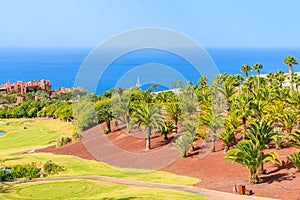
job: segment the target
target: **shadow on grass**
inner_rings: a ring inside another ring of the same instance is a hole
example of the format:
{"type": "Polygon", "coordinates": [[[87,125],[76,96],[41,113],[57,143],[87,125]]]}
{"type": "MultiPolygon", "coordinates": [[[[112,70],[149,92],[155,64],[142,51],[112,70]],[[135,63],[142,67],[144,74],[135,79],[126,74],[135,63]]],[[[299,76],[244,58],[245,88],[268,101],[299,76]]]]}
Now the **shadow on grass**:
{"type": "Polygon", "coordinates": [[[6,158],[2,160],[0,160],[0,162],[12,161],[13,160],[19,160],[23,158],[21,158],[17,157],[19,158],[15,157],[13,158],[6,158]]]}
{"type": "Polygon", "coordinates": [[[11,193],[12,190],[14,190],[13,186],[14,188],[14,186],[10,184],[6,184],[0,183],[0,193],[11,193]]]}

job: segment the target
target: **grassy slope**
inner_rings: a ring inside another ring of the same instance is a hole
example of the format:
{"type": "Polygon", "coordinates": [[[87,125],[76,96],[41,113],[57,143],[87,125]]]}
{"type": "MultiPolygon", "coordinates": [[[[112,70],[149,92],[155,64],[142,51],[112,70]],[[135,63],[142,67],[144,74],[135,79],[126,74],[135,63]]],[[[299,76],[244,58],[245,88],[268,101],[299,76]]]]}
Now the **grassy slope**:
{"type": "Polygon", "coordinates": [[[3,186],[3,191],[0,195],[0,199],[46,199],[46,197],[50,197],[53,199],[172,199],[176,200],[187,199],[185,200],[194,199],[204,199],[200,195],[177,191],[175,190],[138,187],[129,186],[117,184],[98,181],[86,180],[69,180],[65,181],[53,181],[38,183],[30,183],[14,185],[9,185],[3,186]]]}
{"type": "Polygon", "coordinates": [[[55,141],[59,135],[71,135],[73,130],[73,126],[71,123],[67,124],[58,120],[42,120],[20,119],[12,119],[6,120],[0,119],[0,131],[7,133],[3,136],[0,136],[0,155],[6,155],[12,153],[19,152],[17,151],[27,150],[35,148],[42,146],[49,145],[49,143],[55,141]],[[22,128],[26,125],[27,129],[22,128]]]}
{"type": "MultiPolygon", "coordinates": [[[[59,135],[70,135],[73,127],[71,123],[67,124],[56,120],[39,120],[17,119],[13,119],[9,120],[0,120],[0,131],[4,131],[8,134],[0,137],[0,165],[8,167],[15,164],[36,162],[41,163],[51,160],[60,165],[64,166],[67,170],[55,176],[55,177],[72,176],[98,175],[131,179],[164,183],[183,185],[193,185],[199,181],[198,179],[194,178],[186,177],[160,171],[150,171],[115,168],[100,162],[81,159],[77,157],[72,156],[49,154],[51,153],[36,153],[32,154],[10,155],[19,151],[21,151],[44,146],[55,140],[59,135]],[[24,125],[29,129],[22,129],[24,125]]],[[[143,196],[142,189],[137,189],[136,193],[134,191],[133,187],[126,186],[125,193],[129,193],[131,196],[135,194],[142,196],[143,196]]],[[[12,185],[12,188],[25,187],[23,183],[22,186],[16,185],[12,185]]],[[[20,194],[16,188],[16,190],[12,189],[12,195],[16,193],[20,194]]],[[[110,192],[119,195],[118,191],[113,190],[110,192]]],[[[103,193],[103,199],[106,194],[110,197],[110,193],[103,193]]],[[[160,199],[173,199],[170,195],[170,198],[157,198],[160,199]]],[[[156,191],[151,195],[157,195],[156,191]]],[[[44,189],[49,186],[42,184],[45,186],[44,189]]],[[[192,198],[194,194],[190,194],[192,198]]],[[[105,185],[109,185],[106,182],[105,185]]]]}

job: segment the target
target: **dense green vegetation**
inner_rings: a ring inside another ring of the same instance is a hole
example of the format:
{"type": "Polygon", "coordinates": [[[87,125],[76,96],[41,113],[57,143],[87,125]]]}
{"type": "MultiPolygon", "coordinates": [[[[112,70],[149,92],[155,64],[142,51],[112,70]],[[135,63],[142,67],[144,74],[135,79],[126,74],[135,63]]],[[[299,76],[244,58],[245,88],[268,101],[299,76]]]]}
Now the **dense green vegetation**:
{"type": "MultiPolygon", "coordinates": [[[[136,88],[125,89],[120,87],[110,96],[97,98],[97,104],[101,105],[109,101],[111,106],[104,107],[109,116],[101,121],[117,120],[126,124],[129,133],[133,126],[141,127],[144,131],[147,140],[146,149],[151,149],[149,134],[166,132],[166,126],[175,127],[168,132],[177,132],[179,125],[183,130],[174,144],[182,157],[186,157],[189,151],[193,151],[193,144],[200,139],[212,141],[212,152],[215,152],[215,143],[218,138],[224,142],[224,151],[229,153],[225,159],[232,160],[246,166],[251,174],[251,183],[259,183],[258,174],[267,173],[263,166],[264,162],[275,161],[281,163],[276,153],[265,153],[266,149],[270,148],[271,144],[275,145],[277,150],[291,145],[299,149],[299,131],[300,125],[299,121],[300,113],[300,94],[298,90],[300,83],[300,77],[292,72],[292,65],[297,64],[296,59],[289,56],[283,62],[289,66],[290,76],[286,76],[281,69],[277,72],[270,72],[266,75],[260,74],[263,67],[262,63],[257,63],[252,66],[246,64],[241,67],[241,72],[246,73],[246,78],[239,74],[235,75],[220,74],[215,77],[212,84],[208,84],[208,78],[204,76],[200,77],[197,83],[188,82],[185,84],[181,81],[172,84],[176,92],[171,91],[156,93],[151,93],[150,89],[146,91],[140,91],[136,88]],[[247,161],[240,162],[239,157],[248,151],[252,152],[247,157],[247,161]],[[252,71],[257,71],[257,75],[248,75],[252,71]],[[287,83],[291,87],[286,87],[287,83]]],[[[300,160],[297,153],[293,155],[293,159],[300,160]]],[[[153,89],[158,88],[154,84],[153,89]]]]}

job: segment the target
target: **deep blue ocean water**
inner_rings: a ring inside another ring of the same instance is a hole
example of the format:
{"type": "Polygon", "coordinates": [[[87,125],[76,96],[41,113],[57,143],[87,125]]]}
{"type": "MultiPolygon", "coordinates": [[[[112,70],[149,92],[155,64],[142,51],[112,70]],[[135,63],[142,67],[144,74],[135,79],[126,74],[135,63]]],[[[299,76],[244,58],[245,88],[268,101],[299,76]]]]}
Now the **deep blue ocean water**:
{"type": "MultiPolygon", "coordinates": [[[[92,48],[0,48],[0,84],[9,81],[13,83],[19,80],[25,81],[45,79],[49,79],[54,89],[62,87],[73,87],[76,75],[81,65],[92,48]]],[[[276,71],[280,69],[288,73],[288,66],[284,65],[283,61],[286,56],[291,55],[300,61],[300,49],[248,49],[238,48],[232,49],[210,48],[207,51],[215,63],[221,73],[235,74],[240,73],[240,69],[243,64],[248,64],[252,65],[258,62],[262,63],[264,66],[262,73],[267,73],[271,71],[276,71]]],[[[101,80],[98,85],[96,94],[98,94],[115,86],[116,82],[121,78],[123,74],[131,70],[133,67],[145,64],[156,63],[170,67],[175,69],[189,80],[196,83],[199,76],[192,67],[186,67],[191,64],[180,57],[164,51],[149,49],[145,49],[127,54],[114,61],[104,73],[106,78],[101,80]]],[[[140,83],[143,84],[143,75],[146,79],[147,74],[140,73],[140,83]]],[[[300,66],[295,65],[294,71],[300,71],[300,66]]],[[[157,71],[157,76],[168,76],[157,71]]],[[[143,89],[149,88],[151,84],[143,85],[143,89]]],[[[165,89],[163,86],[158,89],[165,89]]]]}

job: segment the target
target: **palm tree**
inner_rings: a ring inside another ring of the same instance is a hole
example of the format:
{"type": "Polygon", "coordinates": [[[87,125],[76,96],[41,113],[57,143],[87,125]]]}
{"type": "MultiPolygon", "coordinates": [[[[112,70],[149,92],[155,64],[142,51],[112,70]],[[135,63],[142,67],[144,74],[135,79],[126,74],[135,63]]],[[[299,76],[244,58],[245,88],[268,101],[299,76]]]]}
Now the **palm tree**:
{"type": "Polygon", "coordinates": [[[155,93],[158,86],[157,84],[152,84],[151,88],[152,87],[154,91],[154,93],[155,93]]]}
{"type": "Polygon", "coordinates": [[[246,80],[248,80],[249,74],[248,73],[252,71],[252,69],[250,65],[246,64],[244,64],[241,68],[241,72],[245,73],[246,75],[246,80]]]}
{"type": "Polygon", "coordinates": [[[150,150],[151,146],[150,142],[150,138],[153,129],[160,129],[161,126],[163,126],[165,121],[164,118],[161,107],[157,105],[147,103],[149,104],[141,105],[140,105],[134,112],[132,116],[132,121],[137,125],[142,127],[146,134],[146,141],[147,139],[146,146],[146,150],[150,150]]]}
{"type": "Polygon", "coordinates": [[[230,111],[230,103],[232,98],[237,91],[233,84],[232,83],[231,79],[229,77],[228,80],[224,81],[223,87],[218,87],[217,90],[224,95],[225,99],[225,106],[228,114],[230,111]]]}
{"type": "Polygon", "coordinates": [[[283,84],[286,79],[286,75],[285,74],[282,70],[278,70],[276,74],[275,75],[276,80],[279,84],[279,87],[282,88],[283,86],[283,84]]]}
{"type": "MultiPolygon", "coordinates": [[[[268,144],[273,140],[273,138],[277,133],[273,131],[273,129],[272,122],[265,122],[265,120],[264,119],[260,120],[261,121],[256,120],[250,124],[250,127],[247,133],[247,136],[252,142],[256,147],[260,154],[264,154],[263,150],[267,148],[268,148],[268,144]]],[[[262,162],[261,169],[261,173],[264,173],[263,164],[262,162]]]]}
{"type": "Polygon", "coordinates": [[[271,87],[271,85],[272,85],[275,78],[275,74],[273,72],[269,72],[266,76],[266,78],[269,82],[271,87]]]}
{"type": "Polygon", "coordinates": [[[122,100],[123,95],[125,90],[126,89],[122,87],[118,87],[117,90],[117,92],[119,96],[119,102],[123,101],[122,100]]]}
{"type": "Polygon", "coordinates": [[[206,76],[201,76],[198,80],[198,84],[201,86],[206,86],[207,85],[208,77],[206,76]]]}
{"type": "Polygon", "coordinates": [[[250,173],[250,182],[251,184],[255,184],[259,183],[259,179],[257,171],[259,167],[263,165],[263,163],[266,163],[270,161],[273,162],[278,161],[281,165],[281,161],[277,159],[277,154],[274,152],[270,152],[262,154],[261,155],[260,151],[256,145],[250,140],[246,140],[238,143],[236,147],[232,149],[227,152],[227,156],[224,157],[224,160],[230,160],[234,162],[240,163],[241,165],[245,166],[250,173]]]}
{"type": "Polygon", "coordinates": [[[297,94],[299,92],[300,78],[298,75],[293,75],[293,78],[292,83],[295,84],[297,94]]]}
{"type": "Polygon", "coordinates": [[[188,133],[185,134],[177,138],[175,143],[174,144],[176,149],[180,152],[180,156],[183,158],[187,156],[186,155],[187,152],[190,148],[193,142],[194,138],[195,137],[188,133]]]}
{"type": "Polygon", "coordinates": [[[172,85],[174,88],[174,93],[176,93],[176,90],[177,82],[173,82],[172,85]]]}
{"type": "Polygon", "coordinates": [[[245,81],[244,80],[243,76],[240,74],[238,74],[234,76],[234,78],[237,84],[238,88],[238,94],[240,94],[241,90],[241,82],[245,81]]]}
{"type": "Polygon", "coordinates": [[[290,56],[287,56],[284,60],[283,62],[285,62],[283,63],[289,65],[289,73],[290,87],[291,91],[293,88],[292,82],[293,74],[293,63],[294,65],[299,63],[297,61],[294,57],[290,56]]]}
{"type": "Polygon", "coordinates": [[[296,167],[298,172],[300,172],[300,151],[295,151],[297,152],[292,153],[288,156],[288,160],[296,167]]]}
{"type": "Polygon", "coordinates": [[[111,119],[112,121],[115,117],[111,108],[111,105],[107,104],[102,104],[101,106],[101,104],[98,106],[96,106],[97,111],[97,115],[99,122],[105,122],[107,126],[107,128],[106,133],[110,133],[111,131],[111,123],[110,125],[111,119]]]}
{"type": "Polygon", "coordinates": [[[283,115],[279,117],[280,126],[285,129],[287,133],[291,133],[293,128],[297,123],[299,118],[297,112],[293,109],[287,108],[283,110],[283,115]]]}
{"type": "Polygon", "coordinates": [[[180,104],[177,102],[169,102],[171,103],[167,103],[165,107],[166,108],[166,112],[167,116],[168,117],[172,120],[176,127],[176,134],[178,131],[178,125],[179,127],[178,122],[180,121],[181,117],[181,111],[180,104]]]}
{"type": "Polygon", "coordinates": [[[183,81],[179,80],[177,83],[181,89],[183,86],[183,81]]]}
{"type": "Polygon", "coordinates": [[[287,144],[291,146],[295,147],[299,149],[300,147],[300,130],[295,131],[294,133],[290,133],[288,137],[289,140],[288,140],[287,144]]]}
{"type": "Polygon", "coordinates": [[[223,113],[219,110],[213,108],[208,110],[204,113],[204,114],[200,116],[200,125],[208,127],[212,132],[212,152],[215,152],[215,143],[217,138],[217,132],[222,126],[224,122],[224,120],[223,113]]]}
{"type": "Polygon", "coordinates": [[[229,150],[232,144],[235,139],[234,130],[232,127],[225,126],[225,127],[221,133],[217,135],[218,138],[222,140],[222,141],[225,145],[224,152],[225,153],[229,150]]]}
{"type": "Polygon", "coordinates": [[[256,63],[255,65],[254,63],[253,70],[257,70],[258,74],[258,87],[260,90],[260,71],[263,67],[263,65],[259,63],[256,63]]]}

